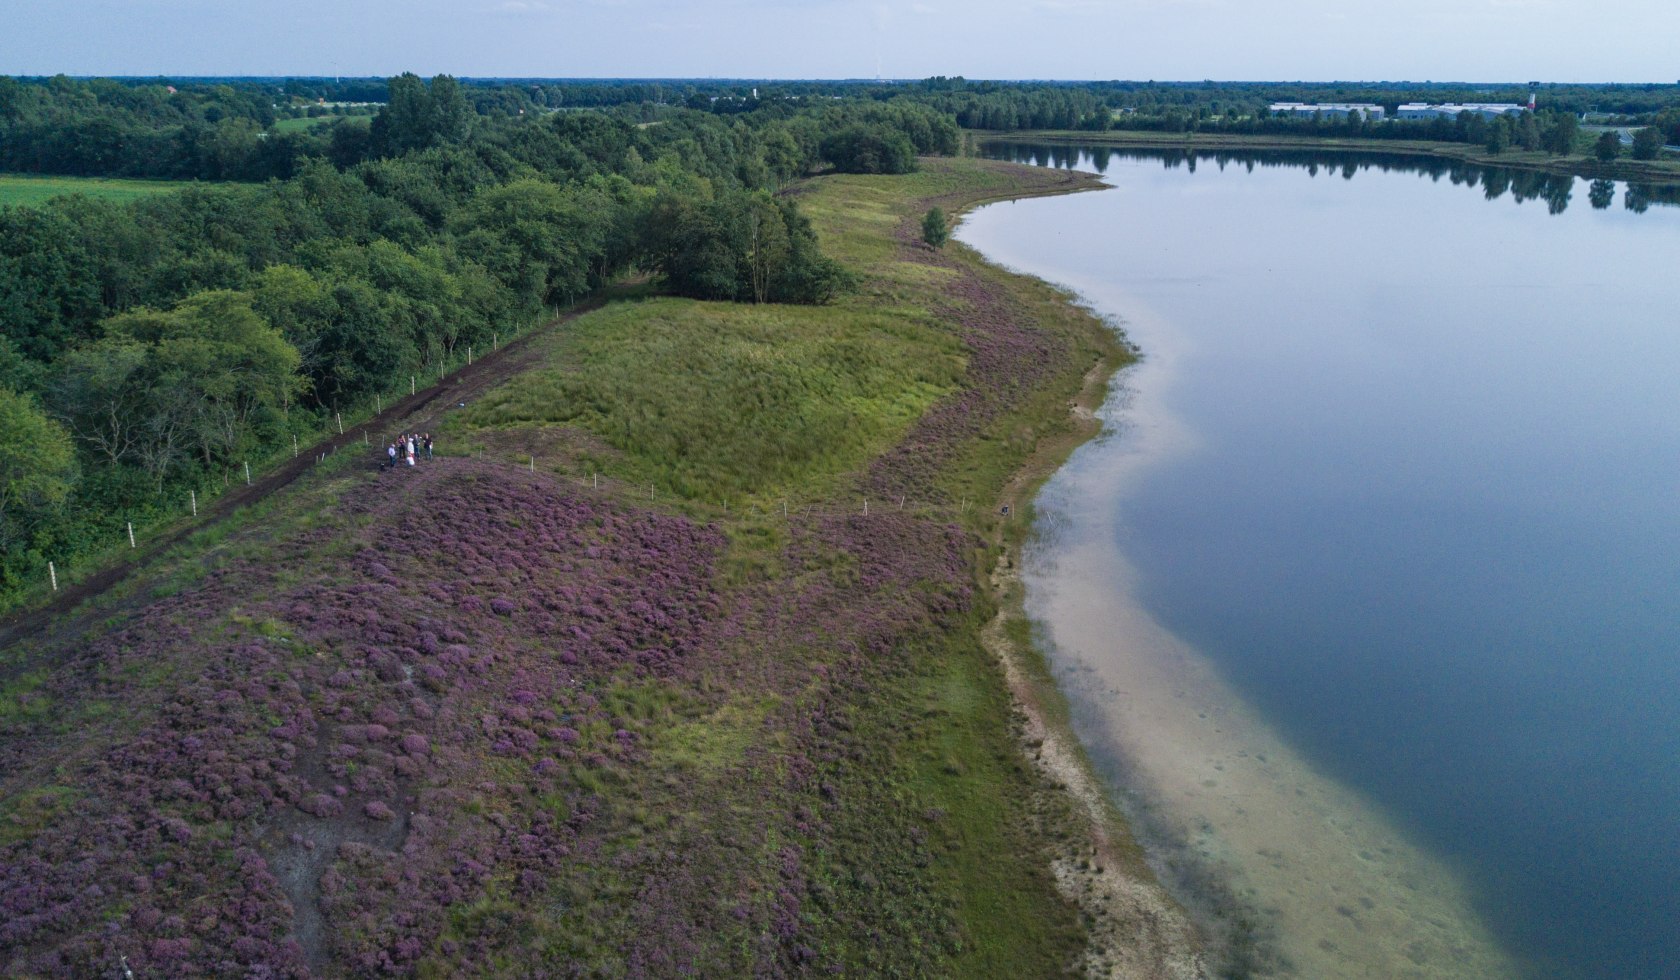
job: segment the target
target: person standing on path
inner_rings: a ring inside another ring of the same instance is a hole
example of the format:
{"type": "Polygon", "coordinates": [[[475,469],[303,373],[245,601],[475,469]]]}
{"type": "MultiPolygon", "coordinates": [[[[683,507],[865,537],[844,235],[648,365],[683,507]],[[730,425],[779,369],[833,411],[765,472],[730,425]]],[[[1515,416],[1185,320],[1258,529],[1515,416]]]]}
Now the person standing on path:
{"type": "Polygon", "coordinates": [[[386,448],[386,468],[394,470],[397,466],[397,447],[395,442],[388,444],[386,448]]]}
{"type": "Polygon", "coordinates": [[[431,460],[433,457],[433,440],[431,435],[428,433],[423,435],[423,442],[426,459],[431,460]]]}

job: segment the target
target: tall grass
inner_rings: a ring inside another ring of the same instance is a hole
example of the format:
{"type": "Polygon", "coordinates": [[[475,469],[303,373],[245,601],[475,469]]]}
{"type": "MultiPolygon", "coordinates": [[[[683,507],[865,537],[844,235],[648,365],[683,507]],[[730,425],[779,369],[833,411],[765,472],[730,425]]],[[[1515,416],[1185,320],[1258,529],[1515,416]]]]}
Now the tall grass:
{"type": "Polygon", "coordinates": [[[451,423],[450,438],[493,428],[567,426],[588,431],[616,452],[615,458],[587,460],[623,479],[655,484],[681,497],[716,502],[812,495],[833,489],[837,480],[889,446],[934,401],[955,387],[962,367],[962,352],[947,338],[931,331],[911,331],[892,317],[843,307],[748,306],[659,298],[614,306],[584,317],[550,343],[547,368],[525,374],[471,406],[451,423]]]}

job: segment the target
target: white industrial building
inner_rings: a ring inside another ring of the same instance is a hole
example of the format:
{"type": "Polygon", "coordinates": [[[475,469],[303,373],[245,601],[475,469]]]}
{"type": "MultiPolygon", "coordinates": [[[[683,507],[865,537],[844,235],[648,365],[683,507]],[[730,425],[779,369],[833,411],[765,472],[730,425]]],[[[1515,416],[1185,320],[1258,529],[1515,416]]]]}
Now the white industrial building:
{"type": "Polygon", "coordinates": [[[1452,104],[1405,103],[1398,106],[1396,115],[1397,119],[1425,120],[1439,118],[1455,119],[1462,113],[1468,111],[1489,119],[1505,115],[1518,115],[1527,107],[1519,104],[1477,103],[1452,104]]]}
{"type": "Polygon", "coordinates": [[[1273,115],[1292,116],[1315,116],[1325,119],[1345,119],[1354,111],[1360,112],[1366,121],[1379,121],[1385,118],[1386,111],[1381,105],[1370,104],[1335,103],[1331,104],[1308,104],[1293,102],[1272,103],[1269,107],[1273,115]]]}

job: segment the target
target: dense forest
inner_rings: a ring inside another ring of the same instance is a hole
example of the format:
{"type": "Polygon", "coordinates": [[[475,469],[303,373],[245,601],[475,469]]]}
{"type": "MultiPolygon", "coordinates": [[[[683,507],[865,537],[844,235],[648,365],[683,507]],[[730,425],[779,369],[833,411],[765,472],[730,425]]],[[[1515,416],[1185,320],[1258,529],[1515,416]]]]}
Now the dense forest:
{"type": "Polygon", "coordinates": [[[823,255],[795,201],[773,193],[784,183],[820,168],[886,172],[913,167],[916,154],[953,154],[960,143],[954,121],[926,106],[865,100],[785,103],[727,115],[672,106],[650,124],[611,111],[489,112],[455,78],[403,75],[381,87],[386,101],[370,119],[333,119],[324,132],[275,133],[276,93],[257,85],[131,85],[105,80],[0,81],[0,168],[56,173],[258,179],[261,183],[199,183],[123,205],[76,194],[0,214],[0,600],[39,580],[44,564],[106,546],[130,519],[139,527],[176,511],[187,490],[221,487],[231,471],[291,447],[293,438],[455,363],[471,344],[483,347],[636,267],[660,273],[670,292],[707,299],[821,304],[848,283],[847,273],[823,255]]]}

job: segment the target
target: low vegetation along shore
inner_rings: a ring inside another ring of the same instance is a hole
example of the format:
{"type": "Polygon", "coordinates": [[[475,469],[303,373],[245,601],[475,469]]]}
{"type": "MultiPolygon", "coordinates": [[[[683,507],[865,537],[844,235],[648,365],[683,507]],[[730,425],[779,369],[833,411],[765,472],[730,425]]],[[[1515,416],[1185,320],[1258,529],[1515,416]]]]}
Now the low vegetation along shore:
{"type": "Polygon", "coordinates": [[[923,211],[1096,186],[1090,177],[973,160],[927,160],[916,175],[823,177],[791,187],[829,254],[857,277],[857,288],[829,306],[746,306],[634,294],[531,337],[518,376],[453,410],[408,421],[436,432],[442,457],[382,473],[371,453],[331,455],[309,476],[170,553],[0,660],[0,974],[468,975],[701,975],[1196,976],[1202,955],[1183,916],[1163,895],[1085,768],[1020,613],[1012,569],[1031,491],[1094,426],[1088,412],[1129,352],[1113,331],[1049,286],[993,268],[958,244],[936,252],[918,240],[923,211]]]}

